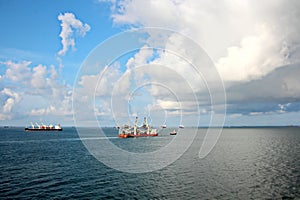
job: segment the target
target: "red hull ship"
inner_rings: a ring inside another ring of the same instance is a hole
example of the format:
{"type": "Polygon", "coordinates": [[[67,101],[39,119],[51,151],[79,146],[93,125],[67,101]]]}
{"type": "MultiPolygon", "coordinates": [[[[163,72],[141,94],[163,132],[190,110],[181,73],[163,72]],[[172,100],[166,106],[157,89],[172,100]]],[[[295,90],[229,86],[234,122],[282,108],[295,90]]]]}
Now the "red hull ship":
{"type": "Polygon", "coordinates": [[[120,127],[118,137],[121,138],[141,137],[151,137],[158,136],[158,134],[156,130],[149,126],[149,125],[146,118],[144,118],[144,121],[142,126],[138,127],[137,122],[138,124],[138,117],[136,117],[134,126],[133,127],[126,125],[125,125],[122,127],[120,127]]]}
{"type": "Polygon", "coordinates": [[[135,134],[137,135],[133,134],[128,134],[124,133],[126,134],[119,134],[119,138],[123,138],[138,137],[151,137],[158,136],[158,133],[146,134],[135,134]]]}

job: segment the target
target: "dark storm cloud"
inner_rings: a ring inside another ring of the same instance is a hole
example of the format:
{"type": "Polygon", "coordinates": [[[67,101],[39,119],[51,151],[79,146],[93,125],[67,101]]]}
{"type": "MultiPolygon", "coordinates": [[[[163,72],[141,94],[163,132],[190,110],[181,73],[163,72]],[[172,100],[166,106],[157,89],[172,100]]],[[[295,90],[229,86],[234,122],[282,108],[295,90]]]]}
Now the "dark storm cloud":
{"type": "Polygon", "coordinates": [[[300,99],[300,64],[294,64],[280,67],[258,80],[253,80],[249,82],[235,85],[232,86],[227,89],[227,94],[228,112],[247,114],[245,113],[272,112],[288,112],[299,111],[300,99]]]}

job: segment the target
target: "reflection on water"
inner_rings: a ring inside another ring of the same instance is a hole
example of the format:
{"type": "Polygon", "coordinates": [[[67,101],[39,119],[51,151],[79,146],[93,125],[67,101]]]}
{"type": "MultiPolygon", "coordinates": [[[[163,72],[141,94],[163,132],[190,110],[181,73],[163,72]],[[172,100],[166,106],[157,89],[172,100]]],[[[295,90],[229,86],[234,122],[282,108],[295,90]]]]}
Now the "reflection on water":
{"type": "MultiPolygon", "coordinates": [[[[75,129],[67,128],[61,133],[29,133],[17,128],[0,129],[0,148],[1,152],[0,167],[0,198],[110,198],[165,199],[210,199],[214,198],[221,199],[256,199],[300,198],[300,128],[243,128],[225,129],[213,151],[204,159],[197,158],[200,149],[206,129],[199,129],[197,136],[193,143],[180,159],[163,169],[150,173],[134,174],[119,172],[104,165],[89,154],[79,138],[75,129]]],[[[105,129],[106,135],[113,144],[128,151],[137,152],[143,152],[154,151],[171,142],[173,137],[163,133],[158,137],[151,138],[121,139],[117,138],[117,131],[113,129],[105,129]]],[[[86,129],[84,140],[97,140],[101,145],[102,137],[97,137],[97,129],[86,129]]]]}

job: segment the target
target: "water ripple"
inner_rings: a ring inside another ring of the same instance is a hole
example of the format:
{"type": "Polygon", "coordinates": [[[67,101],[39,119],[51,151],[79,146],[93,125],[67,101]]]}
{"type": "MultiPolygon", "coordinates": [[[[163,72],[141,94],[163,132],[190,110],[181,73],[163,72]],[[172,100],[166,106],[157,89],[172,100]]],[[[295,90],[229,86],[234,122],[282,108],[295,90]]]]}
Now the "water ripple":
{"type": "MultiPolygon", "coordinates": [[[[0,167],[0,199],[30,199],[34,198],[59,199],[72,198],[93,199],[103,199],[107,198],[116,199],[300,199],[300,138],[299,129],[253,129],[225,129],[214,150],[204,159],[198,159],[199,146],[203,140],[205,130],[200,130],[193,144],[181,158],[164,169],[150,173],[138,174],[123,173],[107,167],[91,156],[79,140],[99,140],[99,146],[105,137],[96,137],[96,131],[87,129],[87,137],[80,139],[74,130],[67,131],[62,134],[25,135],[23,131],[15,132],[0,132],[0,148],[1,152],[0,167]]],[[[116,131],[112,130],[107,135],[108,139],[112,139],[114,143],[133,151],[158,148],[168,142],[168,136],[158,137],[153,140],[117,140],[116,131]]]]}

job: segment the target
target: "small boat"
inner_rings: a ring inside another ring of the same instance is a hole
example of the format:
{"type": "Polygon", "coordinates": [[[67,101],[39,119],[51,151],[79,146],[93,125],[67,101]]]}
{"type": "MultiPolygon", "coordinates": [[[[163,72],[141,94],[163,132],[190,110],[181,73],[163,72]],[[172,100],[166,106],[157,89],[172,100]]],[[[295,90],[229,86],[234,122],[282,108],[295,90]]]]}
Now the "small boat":
{"type": "Polygon", "coordinates": [[[167,127],[166,124],[163,124],[162,126],[161,124],[161,128],[166,128],[167,127]]]}
{"type": "Polygon", "coordinates": [[[175,130],[175,128],[171,133],[170,131],[170,135],[176,135],[177,133],[175,130]]]}
{"type": "Polygon", "coordinates": [[[184,125],[179,125],[179,128],[184,128],[184,125]]]}

